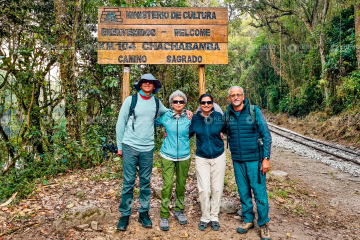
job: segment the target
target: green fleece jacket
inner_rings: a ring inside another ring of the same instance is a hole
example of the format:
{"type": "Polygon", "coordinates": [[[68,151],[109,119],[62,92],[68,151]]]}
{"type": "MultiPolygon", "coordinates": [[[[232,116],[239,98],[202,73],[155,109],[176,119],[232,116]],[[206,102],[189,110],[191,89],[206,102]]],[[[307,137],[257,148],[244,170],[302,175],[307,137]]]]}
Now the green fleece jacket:
{"type": "MultiPolygon", "coordinates": [[[[126,124],[128,117],[132,99],[132,96],[127,97],[124,102],[120,110],[118,120],[116,126],[116,132],[117,144],[118,150],[122,150],[122,143],[130,146],[137,151],[151,151],[154,147],[154,120],[156,109],[155,97],[152,97],[148,100],[143,99],[138,93],[136,108],[135,106],[135,111],[136,120],[131,116],[126,124]],[[133,120],[134,122],[134,131],[132,126],[133,120]]],[[[160,116],[169,111],[160,101],[159,106],[159,110],[158,115],[160,116]]]]}

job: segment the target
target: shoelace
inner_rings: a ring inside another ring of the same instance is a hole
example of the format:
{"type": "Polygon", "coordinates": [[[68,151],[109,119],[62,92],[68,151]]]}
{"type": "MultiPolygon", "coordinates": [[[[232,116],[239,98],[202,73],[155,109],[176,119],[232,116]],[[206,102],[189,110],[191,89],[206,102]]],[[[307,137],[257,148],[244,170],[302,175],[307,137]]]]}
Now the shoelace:
{"type": "Polygon", "coordinates": [[[181,220],[186,220],[186,219],[183,213],[179,213],[181,214],[178,214],[178,218],[181,220]]]}
{"type": "Polygon", "coordinates": [[[269,231],[268,227],[266,225],[262,227],[263,231],[264,231],[264,235],[267,236],[268,235],[268,231],[269,231]]]}

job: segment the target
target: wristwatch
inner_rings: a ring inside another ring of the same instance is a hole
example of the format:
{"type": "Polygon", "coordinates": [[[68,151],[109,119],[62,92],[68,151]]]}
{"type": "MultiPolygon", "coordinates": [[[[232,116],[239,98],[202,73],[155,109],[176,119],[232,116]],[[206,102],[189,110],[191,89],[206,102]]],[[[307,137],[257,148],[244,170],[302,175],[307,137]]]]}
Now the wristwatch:
{"type": "Polygon", "coordinates": [[[266,158],[265,156],[264,161],[265,159],[269,161],[270,160],[267,156],[266,158]]]}

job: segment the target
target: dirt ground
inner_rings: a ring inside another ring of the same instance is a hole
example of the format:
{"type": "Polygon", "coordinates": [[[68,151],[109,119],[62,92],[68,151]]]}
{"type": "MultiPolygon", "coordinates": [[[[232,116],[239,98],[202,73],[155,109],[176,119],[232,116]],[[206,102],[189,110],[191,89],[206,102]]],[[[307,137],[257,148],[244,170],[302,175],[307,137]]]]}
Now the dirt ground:
{"type": "MultiPolygon", "coordinates": [[[[235,232],[240,222],[238,214],[220,214],[220,232],[212,231],[210,227],[204,232],[198,230],[197,226],[201,215],[200,206],[197,200],[196,175],[193,162],[189,175],[187,185],[185,213],[188,219],[188,225],[180,226],[171,216],[169,232],[164,232],[159,229],[159,214],[160,200],[153,194],[150,213],[153,223],[153,229],[144,229],[137,221],[137,201],[134,205],[129,227],[126,232],[116,232],[116,225],[120,215],[117,210],[121,193],[121,180],[115,178],[121,169],[120,161],[110,164],[106,164],[95,169],[75,172],[52,179],[50,185],[39,185],[35,194],[27,199],[2,208],[0,214],[0,227],[2,232],[36,221],[41,223],[30,227],[24,228],[4,236],[1,239],[128,239],[260,239],[258,227],[249,231],[246,235],[241,235],[235,232]],[[88,204],[92,204],[111,212],[111,218],[107,224],[100,225],[100,231],[83,231],[73,228],[56,231],[53,226],[54,221],[59,218],[65,209],[88,204]]],[[[272,170],[282,170],[289,174],[285,180],[269,178],[267,182],[270,206],[271,234],[273,239],[360,239],[360,178],[354,177],[326,165],[317,160],[302,157],[281,148],[272,148],[272,170]]],[[[240,205],[229,153],[224,192],[224,199],[235,201],[240,211],[240,205]]],[[[153,169],[152,186],[153,190],[161,186],[161,169],[159,165],[153,169]]],[[[135,199],[138,199],[138,190],[135,190],[135,199]]]]}

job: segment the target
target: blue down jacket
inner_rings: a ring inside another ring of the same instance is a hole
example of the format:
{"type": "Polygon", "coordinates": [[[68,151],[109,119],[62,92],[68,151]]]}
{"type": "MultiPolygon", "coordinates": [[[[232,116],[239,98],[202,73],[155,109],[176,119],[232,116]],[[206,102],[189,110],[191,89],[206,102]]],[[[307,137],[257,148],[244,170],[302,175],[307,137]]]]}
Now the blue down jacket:
{"type": "Polygon", "coordinates": [[[271,148],[271,136],[265,119],[259,108],[255,106],[256,121],[255,125],[250,114],[250,107],[249,103],[247,99],[244,100],[244,107],[240,113],[238,118],[231,104],[227,107],[229,113],[227,121],[224,113],[224,121],[228,128],[229,135],[228,138],[232,160],[237,161],[257,161],[261,160],[266,157],[270,160],[271,148]],[[263,146],[259,146],[258,138],[262,138],[263,146]]]}

